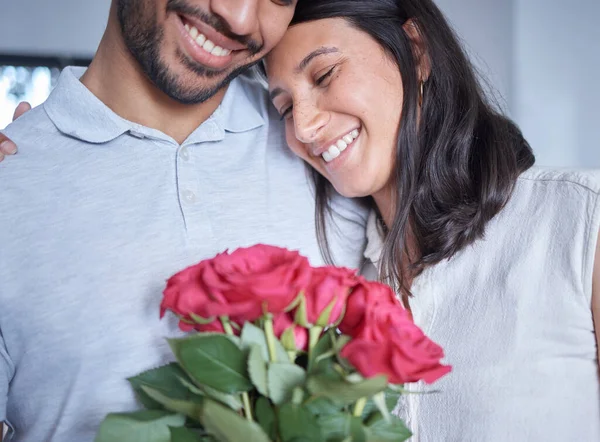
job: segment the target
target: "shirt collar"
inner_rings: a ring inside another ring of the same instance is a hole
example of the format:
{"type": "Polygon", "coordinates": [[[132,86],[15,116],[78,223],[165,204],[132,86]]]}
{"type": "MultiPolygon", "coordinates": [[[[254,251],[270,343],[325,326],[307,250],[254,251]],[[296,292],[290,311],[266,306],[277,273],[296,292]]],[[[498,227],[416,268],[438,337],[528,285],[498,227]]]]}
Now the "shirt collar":
{"type": "Polygon", "coordinates": [[[247,72],[239,76],[231,82],[221,104],[215,113],[215,116],[225,131],[236,133],[246,132],[265,125],[265,118],[268,114],[267,106],[269,106],[266,83],[260,79],[260,76],[251,69],[247,72]]]}
{"type": "Polygon", "coordinates": [[[69,136],[91,143],[105,143],[114,139],[133,128],[134,124],[120,117],[112,111],[82,84],[79,79],[85,72],[85,68],[66,67],[62,72],[54,89],[44,104],[44,108],[48,115],[59,131],[69,136]]]}
{"type": "Polygon", "coordinates": [[[384,239],[377,217],[375,210],[372,210],[368,216],[366,230],[367,244],[364,253],[364,257],[371,261],[376,267],[379,265],[384,244],[384,239]]]}
{"type": "MultiPolygon", "coordinates": [[[[85,72],[86,68],[68,67],[62,71],[56,86],[44,104],[44,109],[59,131],[67,135],[90,143],[99,144],[109,142],[127,132],[135,136],[150,136],[169,139],[171,138],[154,129],[148,128],[124,119],[116,114],[81,83],[80,78],[85,72]]],[[[212,140],[223,139],[224,131],[236,133],[250,131],[265,124],[268,103],[265,85],[259,78],[250,74],[243,74],[231,82],[222,102],[214,113],[206,122],[211,127],[212,140]]],[[[203,123],[189,138],[185,143],[207,141],[203,123]]]]}

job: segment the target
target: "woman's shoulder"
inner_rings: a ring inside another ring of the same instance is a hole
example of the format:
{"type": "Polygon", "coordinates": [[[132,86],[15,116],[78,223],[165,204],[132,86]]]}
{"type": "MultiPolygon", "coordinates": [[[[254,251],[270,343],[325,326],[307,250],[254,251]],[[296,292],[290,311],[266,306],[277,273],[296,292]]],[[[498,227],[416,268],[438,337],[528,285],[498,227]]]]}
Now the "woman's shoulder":
{"type": "Polygon", "coordinates": [[[571,188],[584,190],[600,196],[600,169],[573,169],[561,168],[537,167],[531,168],[523,173],[518,179],[517,186],[529,186],[538,184],[545,187],[564,188],[571,188]]]}
{"type": "Polygon", "coordinates": [[[498,216],[498,223],[503,220],[507,227],[523,230],[527,224],[538,230],[543,229],[543,225],[553,231],[555,226],[561,225],[566,233],[569,225],[573,230],[568,235],[576,235],[578,231],[584,232],[600,223],[600,169],[566,169],[534,167],[522,174],[518,179],[513,193],[508,203],[498,216]]]}

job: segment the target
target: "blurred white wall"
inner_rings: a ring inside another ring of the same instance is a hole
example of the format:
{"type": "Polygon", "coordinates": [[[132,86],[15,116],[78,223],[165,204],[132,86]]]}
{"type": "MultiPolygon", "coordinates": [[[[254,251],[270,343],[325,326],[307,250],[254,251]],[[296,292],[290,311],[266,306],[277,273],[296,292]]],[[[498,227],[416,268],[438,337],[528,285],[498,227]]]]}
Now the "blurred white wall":
{"type": "MultiPolygon", "coordinates": [[[[490,80],[494,89],[499,93],[503,107],[518,123],[531,143],[541,165],[600,167],[600,83],[597,79],[600,71],[600,27],[597,23],[600,12],[600,0],[572,0],[568,2],[556,0],[437,0],[438,5],[447,15],[464,42],[476,65],[490,80]]],[[[14,53],[87,57],[93,55],[105,26],[110,0],[0,0],[0,53],[14,53]]]]}
{"type": "Polygon", "coordinates": [[[488,75],[496,90],[503,95],[509,115],[517,121],[535,151],[539,165],[566,167],[600,167],[600,57],[600,27],[597,23],[600,16],[600,0],[573,0],[569,2],[553,0],[437,0],[438,4],[464,39],[480,70],[488,75]]]}
{"type": "Polygon", "coordinates": [[[513,5],[512,0],[437,0],[436,3],[445,14],[466,48],[475,66],[490,84],[504,110],[509,112],[513,98],[513,5]]]}
{"type": "Polygon", "coordinates": [[[0,53],[32,55],[59,55],[69,57],[91,57],[94,53],[104,31],[110,4],[110,0],[0,0],[0,53]]]}
{"type": "Polygon", "coordinates": [[[568,2],[556,0],[515,0],[513,84],[513,114],[536,151],[539,164],[550,165],[600,167],[600,28],[598,21],[600,14],[600,0],[572,0],[568,2]]]}

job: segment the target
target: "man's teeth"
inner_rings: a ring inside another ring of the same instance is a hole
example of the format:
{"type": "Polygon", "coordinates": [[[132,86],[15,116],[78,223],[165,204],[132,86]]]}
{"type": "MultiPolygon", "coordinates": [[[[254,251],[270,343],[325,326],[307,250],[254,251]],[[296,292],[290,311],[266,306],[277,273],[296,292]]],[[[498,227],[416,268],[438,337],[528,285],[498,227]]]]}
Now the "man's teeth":
{"type": "Polygon", "coordinates": [[[207,52],[213,55],[220,56],[228,56],[232,51],[221,47],[217,45],[210,40],[206,38],[206,36],[200,33],[195,27],[185,24],[185,28],[190,36],[195,40],[197,44],[201,47],[207,52]]]}
{"type": "Polygon", "coordinates": [[[343,137],[335,143],[330,146],[329,149],[322,154],[322,158],[327,162],[329,162],[336,158],[358,137],[359,131],[356,129],[351,132],[343,137]]]}

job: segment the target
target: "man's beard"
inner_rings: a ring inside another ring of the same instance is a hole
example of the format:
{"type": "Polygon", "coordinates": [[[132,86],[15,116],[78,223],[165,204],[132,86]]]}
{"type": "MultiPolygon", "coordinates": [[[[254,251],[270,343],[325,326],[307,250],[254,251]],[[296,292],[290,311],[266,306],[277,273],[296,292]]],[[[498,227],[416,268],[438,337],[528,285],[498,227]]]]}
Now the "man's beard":
{"type": "MultiPolygon", "coordinates": [[[[153,1],[143,0],[117,0],[117,12],[121,30],[126,46],[135,59],[140,65],[144,73],[157,88],[172,99],[183,104],[198,104],[207,101],[239,75],[256,63],[238,67],[233,70],[220,81],[210,87],[195,86],[188,89],[178,80],[178,76],[170,70],[168,64],[163,61],[160,56],[160,49],[164,36],[163,30],[158,26],[153,8],[153,1]]],[[[182,53],[178,51],[178,56],[180,60],[189,70],[200,77],[208,80],[224,74],[222,72],[212,71],[192,62],[182,53]]],[[[182,0],[169,0],[167,10],[184,10],[189,9],[182,0]]],[[[259,53],[262,47],[253,42],[247,42],[250,53],[259,53]]]]}

